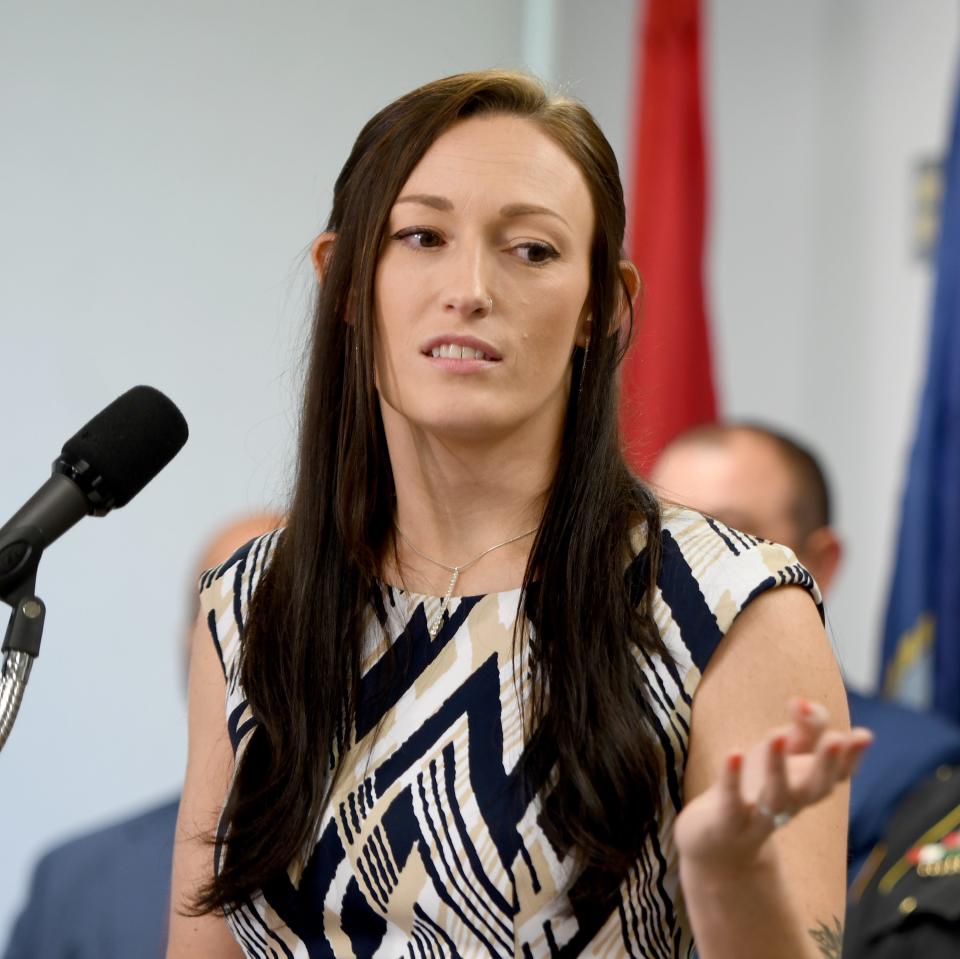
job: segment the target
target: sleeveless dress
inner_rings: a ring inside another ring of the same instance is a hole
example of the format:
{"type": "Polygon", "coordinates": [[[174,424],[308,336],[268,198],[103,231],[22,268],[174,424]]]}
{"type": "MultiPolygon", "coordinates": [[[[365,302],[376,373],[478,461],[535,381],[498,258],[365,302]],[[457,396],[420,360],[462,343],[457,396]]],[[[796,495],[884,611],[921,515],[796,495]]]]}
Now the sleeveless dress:
{"type": "MultiPolygon", "coordinates": [[[[662,566],[652,609],[671,661],[639,654],[652,696],[666,773],[659,826],[620,888],[617,903],[607,915],[577,914],[564,892],[573,866],[552,847],[538,822],[539,796],[526,794],[516,770],[524,749],[522,704],[514,676],[525,676],[524,662],[514,661],[513,631],[520,590],[452,599],[437,638],[431,641],[426,627],[441,600],[384,586],[381,611],[391,645],[385,650],[382,628],[374,621],[351,744],[342,759],[342,774],[306,861],[296,863],[227,920],[246,957],[280,959],[494,957],[652,957],[666,959],[696,955],[679,883],[673,824],[680,809],[693,697],[710,657],[739,612],[763,591],[790,583],[805,588],[822,611],[817,585],[789,549],[743,534],[688,509],[665,507],[662,534],[662,566]],[[390,697],[367,695],[392,657],[406,666],[390,697]]],[[[227,679],[226,723],[236,758],[240,756],[256,724],[239,681],[239,656],[247,607],[280,533],[275,532],[253,541],[201,580],[201,603],[227,679]]],[[[643,532],[633,534],[636,557],[625,572],[642,588],[643,532]]]]}

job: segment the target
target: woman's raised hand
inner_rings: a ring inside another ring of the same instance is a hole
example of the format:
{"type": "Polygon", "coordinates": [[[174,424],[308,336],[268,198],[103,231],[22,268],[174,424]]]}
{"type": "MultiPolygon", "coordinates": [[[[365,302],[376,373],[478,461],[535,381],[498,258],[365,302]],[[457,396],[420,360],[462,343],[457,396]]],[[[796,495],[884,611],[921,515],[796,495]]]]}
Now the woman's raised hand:
{"type": "Polygon", "coordinates": [[[844,733],[827,729],[829,714],[824,706],[797,697],[789,702],[790,724],[771,729],[766,737],[747,751],[731,751],[723,761],[720,772],[714,784],[688,803],[678,816],[674,833],[681,860],[722,871],[742,869],[763,856],[766,842],[774,830],[830,794],[836,786],[849,778],[859,759],[872,740],[871,732],[860,727],[844,733]]]}

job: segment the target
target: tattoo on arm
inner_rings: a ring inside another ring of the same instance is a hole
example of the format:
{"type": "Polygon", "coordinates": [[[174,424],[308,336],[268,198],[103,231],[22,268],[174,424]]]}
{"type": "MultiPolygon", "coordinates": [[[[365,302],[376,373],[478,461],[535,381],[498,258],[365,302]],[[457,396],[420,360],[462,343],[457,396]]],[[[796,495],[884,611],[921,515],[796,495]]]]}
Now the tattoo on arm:
{"type": "Polygon", "coordinates": [[[807,931],[819,948],[821,955],[827,959],[840,959],[842,950],[843,932],[843,927],[839,919],[834,914],[832,927],[821,921],[818,921],[817,927],[807,931]]]}

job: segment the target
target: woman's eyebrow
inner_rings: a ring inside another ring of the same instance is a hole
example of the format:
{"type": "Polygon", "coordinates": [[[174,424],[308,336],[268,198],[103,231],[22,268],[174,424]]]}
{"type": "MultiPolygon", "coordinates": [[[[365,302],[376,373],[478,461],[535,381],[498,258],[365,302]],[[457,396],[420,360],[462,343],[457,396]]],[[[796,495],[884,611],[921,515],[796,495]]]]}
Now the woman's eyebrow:
{"type": "Polygon", "coordinates": [[[551,216],[559,220],[569,227],[567,221],[558,213],[547,207],[535,204],[523,203],[513,203],[502,207],[500,211],[501,215],[508,218],[534,214],[541,214],[551,216]]]}
{"type": "Polygon", "coordinates": [[[440,196],[424,194],[411,194],[400,197],[395,201],[395,205],[406,203],[413,203],[427,206],[442,211],[453,211],[454,205],[449,199],[440,196]]]}
{"type": "MultiPolygon", "coordinates": [[[[500,215],[506,218],[510,218],[536,214],[547,215],[556,218],[569,227],[568,223],[561,215],[547,207],[541,205],[528,203],[514,203],[503,206],[500,210],[500,215]]],[[[440,211],[449,212],[454,210],[454,204],[448,198],[436,195],[424,194],[410,194],[397,198],[395,205],[410,203],[427,206],[440,211]]]]}

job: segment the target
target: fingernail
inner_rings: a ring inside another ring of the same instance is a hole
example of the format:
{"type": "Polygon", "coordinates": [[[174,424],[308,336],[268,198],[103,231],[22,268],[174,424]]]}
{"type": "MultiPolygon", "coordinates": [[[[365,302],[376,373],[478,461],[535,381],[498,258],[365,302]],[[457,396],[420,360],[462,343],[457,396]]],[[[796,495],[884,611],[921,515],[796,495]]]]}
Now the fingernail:
{"type": "Polygon", "coordinates": [[[731,771],[737,772],[741,769],[743,762],[743,755],[740,753],[731,753],[728,758],[728,765],[731,771]]]}
{"type": "Polygon", "coordinates": [[[802,716],[806,718],[810,717],[815,712],[812,705],[807,699],[798,699],[799,706],[799,710],[802,716]]]}
{"type": "Polygon", "coordinates": [[[786,737],[781,735],[774,739],[772,743],[772,747],[775,752],[781,753],[786,749],[787,739],[786,737]]]}
{"type": "Polygon", "coordinates": [[[821,704],[810,704],[810,712],[809,714],[810,718],[815,718],[825,722],[829,715],[829,713],[825,706],[821,704]]]}

